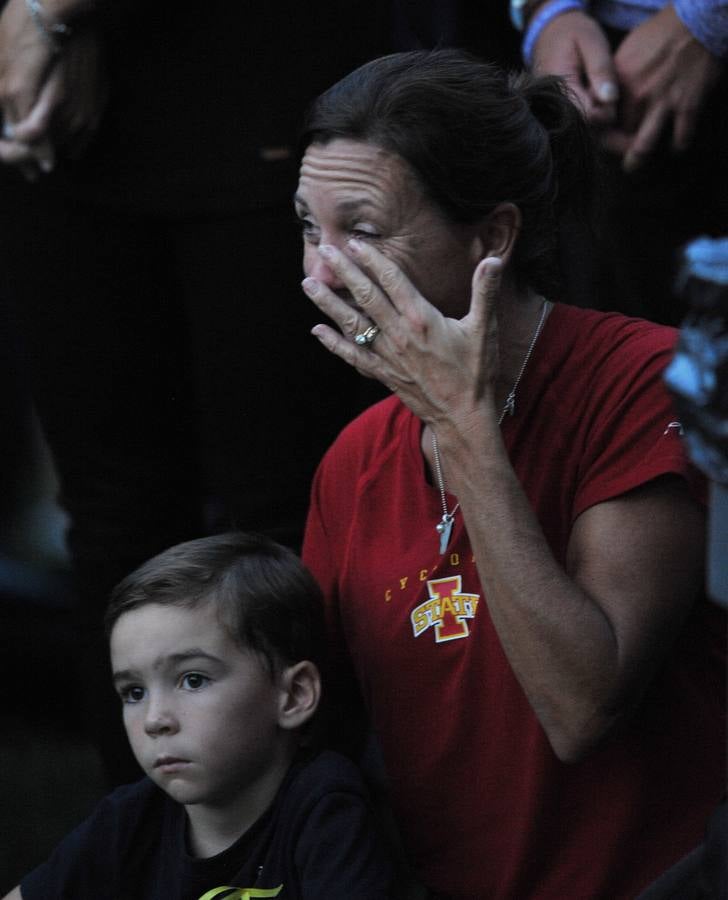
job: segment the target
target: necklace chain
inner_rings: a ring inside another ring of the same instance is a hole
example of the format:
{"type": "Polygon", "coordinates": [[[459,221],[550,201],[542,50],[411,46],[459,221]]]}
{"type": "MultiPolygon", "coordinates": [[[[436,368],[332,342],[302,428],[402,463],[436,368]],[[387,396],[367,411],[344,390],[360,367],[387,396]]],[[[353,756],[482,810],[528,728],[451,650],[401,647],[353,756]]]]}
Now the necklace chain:
{"type": "MultiPolygon", "coordinates": [[[[436,480],[440,496],[443,515],[436,527],[440,542],[440,553],[444,554],[448,546],[455,515],[460,505],[458,501],[451,511],[447,510],[446,489],[437,439],[433,429],[431,436],[436,480]]],[[[497,424],[501,425],[506,415],[513,416],[515,412],[516,393],[520,382],[541,332],[544,324],[549,305],[548,301],[543,299],[540,318],[514,383],[506,399],[497,424]]]]}

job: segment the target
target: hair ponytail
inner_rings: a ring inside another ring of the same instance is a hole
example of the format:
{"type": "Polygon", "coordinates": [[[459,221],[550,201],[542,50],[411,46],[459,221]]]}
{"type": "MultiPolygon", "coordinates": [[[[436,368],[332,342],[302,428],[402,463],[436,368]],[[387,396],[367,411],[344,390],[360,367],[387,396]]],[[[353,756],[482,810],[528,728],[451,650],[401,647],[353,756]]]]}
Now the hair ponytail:
{"type": "Polygon", "coordinates": [[[566,82],[557,76],[537,76],[524,72],[510,76],[511,86],[523,99],[547,139],[551,157],[550,172],[551,183],[545,195],[550,198],[549,209],[535,205],[532,221],[528,225],[528,239],[524,242],[522,270],[533,272],[532,283],[544,292],[562,288],[568,279],[562,270],[564,258],[568,256],[564,243],[576,240],[584,252],[590,252],[594,244],[597,180],[597,153],[591,131],[566,82]]]}
{"type": "Polygon", "coordinates": [[[514,89],[520,90],[532,113],[547,132],[554,166],[554,175],[557,182],[556,201],[561,214],[574,211],[589,217],[593,203],[596,178],[596,155],[593,137],[587,123],[566,83],[561,78],[554,76],[543,76],[535,77],[524,73],[514,78],[514,89]]]}

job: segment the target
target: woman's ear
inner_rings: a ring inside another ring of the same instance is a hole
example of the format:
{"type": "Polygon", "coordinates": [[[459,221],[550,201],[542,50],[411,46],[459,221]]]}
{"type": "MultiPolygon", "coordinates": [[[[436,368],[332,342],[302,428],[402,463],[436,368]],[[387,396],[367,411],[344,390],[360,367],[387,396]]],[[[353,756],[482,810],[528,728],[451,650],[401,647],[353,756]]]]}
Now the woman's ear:
{"type": "Polygon", "coordinates": [[[522,218],[520,210],[514,203],[505,202],[498,205],[483,221],[480,227],[480,237],[483,250],[481,258],[491,256],[500,258],[505,266],[510,260],[521,228],[522,218]]]}
{"type": "Polygon", "coordinates": [[[303,660],[283,670],[279,676],[280,690],[278,721],[281,728],[288,730],[297,729],[306,723],[314,714],[319,704],[321,693],[321,680],[319,670],[313,662],[307,660],[303,660]]]}

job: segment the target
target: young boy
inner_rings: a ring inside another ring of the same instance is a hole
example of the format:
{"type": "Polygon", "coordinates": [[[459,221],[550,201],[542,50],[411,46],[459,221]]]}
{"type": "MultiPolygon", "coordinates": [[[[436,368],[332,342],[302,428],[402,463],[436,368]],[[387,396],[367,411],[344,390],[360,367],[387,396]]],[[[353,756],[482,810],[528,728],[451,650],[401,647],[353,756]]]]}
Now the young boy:
{"type": "Polygon", "coordinates": [[[27,876],[4,900],[63,898],[79,900],[244,900],[261,897],[345,900],[376,900],[390,895],[390,867],[377,836],[363,783],[356,768],[341,755],[314,751],[313,719],[320,701],[320,645],[323,638],[319,588],[293,553],[263,537],[234,533],[186,542],[158,555],[130,575],[114,590],[107,615],[114,683],[122,700],[124,723],[133,751],[147,778],[109,794],[87,821],[65,838],[47,861],[27,876]]]}

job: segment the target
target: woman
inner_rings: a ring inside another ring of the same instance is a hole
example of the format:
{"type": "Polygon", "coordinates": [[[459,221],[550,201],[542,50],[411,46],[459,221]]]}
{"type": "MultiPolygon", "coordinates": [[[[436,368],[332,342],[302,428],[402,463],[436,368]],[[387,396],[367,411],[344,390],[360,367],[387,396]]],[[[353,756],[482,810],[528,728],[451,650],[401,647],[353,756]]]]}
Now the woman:
{"type": "Polygon", "coordinates": [[[365,65],[321,96],[310,113],[296,201],[304,238],[304,291],[339,328],[317,325],[313,333],[329,351],[394,392],[347,427],[323,460],[314,487],[303,556],[327,594],[335,639],[350,657],[391,777],[393,804],[415,867],[431,891],[448,898],[630,897],[699,841],[709,812],[720,796],[723,767],[719,718],[722,708],[718,613],[697,600],[703,551],[703,517],[661,374],[676,337],[670,328],[558,304],[552,291],[558,222],[586,191],[591,156],[583,122],[555,79],[511,78],[454,50],[393,55],[365,65]]]}

